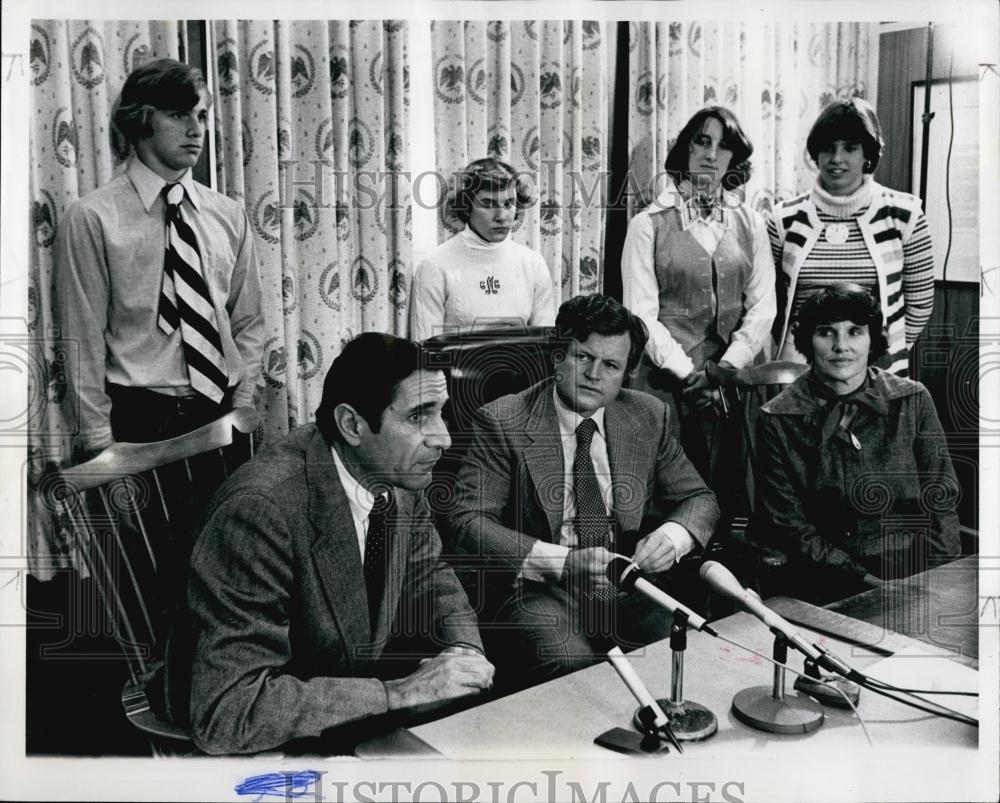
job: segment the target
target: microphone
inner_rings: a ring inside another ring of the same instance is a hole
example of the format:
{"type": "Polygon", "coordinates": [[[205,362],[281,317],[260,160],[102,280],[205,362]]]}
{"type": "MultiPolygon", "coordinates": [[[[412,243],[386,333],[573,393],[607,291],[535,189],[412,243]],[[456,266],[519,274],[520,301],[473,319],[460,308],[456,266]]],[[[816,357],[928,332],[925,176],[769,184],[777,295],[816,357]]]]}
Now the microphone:
{"type": "Polygon", "coordinates": [[[607,565],[605,573],[609,581],[625,591],[636,590],[673,614],[678,611],[687,617],[688,624],[695,629],[716,636],[716,631],[709,626],[704,618],[677,600],[667,594],[646,579],[638,565],[624,557],[619,556],[612,559],[607,565]]]}
{"type": "Polygon", "coordinates": [[[786,641],[812,660],[826,666],[825,657],[820,651],[801,636],[790,623],[765,605],[757,597],[741,586],[736,577],[723,565],[715,561],[707,561],[701,566],[700,576],[714,591],[737,602],[746,610],[758,618],[774,633],[783,637],[786,641]]]}
{"type": "Polygon", "coordinates": [[[640,705],[651,708],[656,717],[652,724],[658,728],[668,724],[669,720],[650,693],[619,647],[615,646],[607,654],[612,665],[622,680],[629,689],[640,705]]]}
{"type": "Polygon", "coordinates": [[[648,730],[663,734],[680,753],[684,751],[671,728],[669,719],[633,668],[619,647],[615,646],[608,651],[607,656],[619,676],[642,707],[642,718],[648,730]]]}

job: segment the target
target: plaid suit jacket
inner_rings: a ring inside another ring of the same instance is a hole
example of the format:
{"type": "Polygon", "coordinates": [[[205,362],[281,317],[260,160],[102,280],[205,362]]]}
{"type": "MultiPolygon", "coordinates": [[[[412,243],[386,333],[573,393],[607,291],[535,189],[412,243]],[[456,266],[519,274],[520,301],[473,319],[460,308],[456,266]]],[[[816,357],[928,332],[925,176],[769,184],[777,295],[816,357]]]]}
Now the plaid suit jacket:
{"type": "MultiPolygon", "coordinates": [[[[455,501],[449,521],[452,544],[457,553],[478,558],[484,567],[509,572],[511,582],[538,538],[554,543],[562,525],[565,484],[564,460],[553,395],[551,378],[518,393],[501,398],[482,407],[477,413],[471,444],[457,475],[455,501]]],[[[644,520],[675,521],[684,526],[702,547],[711,538],[720,513],[716,500],[671,434],[669,411],[659,399],[642,392],[625,389],[604,409],[613,491],[613,516],[618,534],[640,530],[644,520]]]]}

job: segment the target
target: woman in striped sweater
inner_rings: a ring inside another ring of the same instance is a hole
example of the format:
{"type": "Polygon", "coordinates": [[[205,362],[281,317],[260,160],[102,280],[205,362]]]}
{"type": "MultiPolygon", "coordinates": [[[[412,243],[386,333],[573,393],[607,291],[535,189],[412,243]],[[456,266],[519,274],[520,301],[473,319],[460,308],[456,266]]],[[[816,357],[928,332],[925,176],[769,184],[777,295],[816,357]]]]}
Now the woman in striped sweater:
{"type": "Polygon", "coordinates": [[[805,362],[796,349],[790,331],[803,301],[815,290],[835,282],[853,282],[864,286],[878,299],[888,330],[888,353],[881,364],[899,376],[908,376],[908,352],[930,318],[933,304],[933,259],[928,226],[917,197],[878,185],[871,177],[879,161],[883,144],[879,122],[872,106],[860,98],[834,101],[822,111],[807,137],[807,151],[820,169],[812,191],[777,205],[767,228],[779,277],[777,282],[778,312],[775,329],[779,358],[805,362]]]}

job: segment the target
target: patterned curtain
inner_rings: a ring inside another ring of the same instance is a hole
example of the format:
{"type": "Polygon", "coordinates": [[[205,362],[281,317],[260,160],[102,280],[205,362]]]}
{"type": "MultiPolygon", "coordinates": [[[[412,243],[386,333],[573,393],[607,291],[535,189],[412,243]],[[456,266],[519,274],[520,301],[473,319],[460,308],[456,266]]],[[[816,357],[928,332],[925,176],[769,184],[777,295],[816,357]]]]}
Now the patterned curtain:
{"type": "MultiPolygon", "coordinates": [[[[449,177],[476,158],[494,156],[512,164],[531,183],[540,202],[527,212],[514,239],[540,252],[549,266],[557,299],[602,288],[604,213],[603,182],[609,145],[606,81],[607,70],[606,23],[590,21],[524,21],[439,21],[432,23],[432,57],[437,169],[449,177]]],[[[458,221],[447,215],[441,203],[439,238],[442,242],[460,229],[458,221]]]]}
{"type": "Polygon", "coordinates": [[[109,181],[122,168],[129,151],[123,141],[110,139],[112,108],[128,73],[146,60],[163,57],[178,58],[183,27],[174,21],[138,21],[36,20],[31,24],[29,54],[31,92],[30,145],[31,236],[29,242],[31,260],[28,307],[29,422],[27,524],[27,549],[31,574],[42,579],[51,578],[54,569],[71,565],[70,547],[45,488],[36,491],[45,463],[63,464],[69,460],[71,431],[59,406],[66,392],[65,355],[72,344],[60,341],[53,314],[52,261],[57,229],[67,205],[109,181]]]}
{"type": "Polygon", "coordinates": [[[811,187],[816,174],[804,146],[807,134],[822,107],[836,98],[863,97],[874,105],[877,83],[879,34],[877,23],[810,23],[794,24],[745,22],[677,23],[632,22],[629,30],[629,152],[632,180],[633,212],[663,188],[663,161],[680,130],[693,113],[707,104],[724,105],[734,112],[754,145],[753,175],[747,186],[747,199],[762,212],[769,211],[774,201],[795,195],[811,187]]]}
{"type": "Polygon", "coordinates": [[[213,23],[218,189],[243,202],[256,233],[269,333],[264,356],[262,398],[258,404],[267,438],[313,418],[328,366],[347,341],[363,331],[377,330],[405,334],[407,289],[412,270],[408,183],[398,179],[407,166],[406,128],[408,75],[404,21],[218,21],[213,23]]]}

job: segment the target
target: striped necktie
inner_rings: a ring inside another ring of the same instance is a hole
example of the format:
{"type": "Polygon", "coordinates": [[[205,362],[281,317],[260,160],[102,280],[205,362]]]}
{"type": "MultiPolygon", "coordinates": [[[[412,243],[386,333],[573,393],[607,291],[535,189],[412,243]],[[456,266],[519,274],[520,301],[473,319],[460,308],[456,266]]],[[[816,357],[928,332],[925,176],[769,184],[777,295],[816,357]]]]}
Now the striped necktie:
{"type": "Polygon", "coordinates": [[[158,327],[165,334],[170,335],[180,327],[184,355],[191,385],[195,391],[217,403],[221,402],[227,389],[228,381],[214,306],[204,277],[199,246],[193,230],[184,219],[181,207],[185,189],[179,182],[166,186],[166,217],[167,235],[163,279],[159,304],[158,327]]]}

